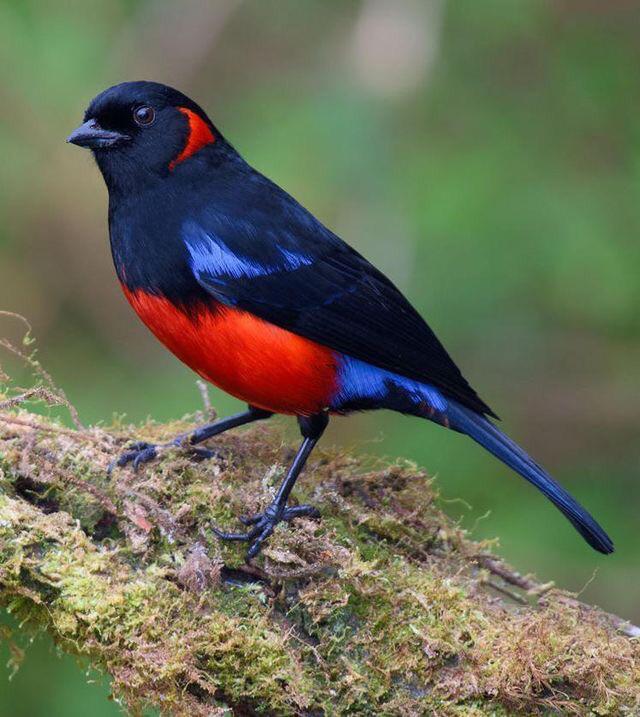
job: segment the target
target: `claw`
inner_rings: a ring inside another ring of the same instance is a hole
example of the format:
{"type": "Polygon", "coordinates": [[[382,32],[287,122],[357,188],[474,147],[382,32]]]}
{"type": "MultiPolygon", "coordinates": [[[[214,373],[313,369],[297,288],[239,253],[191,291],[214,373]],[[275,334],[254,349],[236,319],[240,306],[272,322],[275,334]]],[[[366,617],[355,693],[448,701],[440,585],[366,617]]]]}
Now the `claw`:
{"type": "Polygon", "coordinates": [[[136,442],[129,447],[129,449],[109,464],[108,471],[110,474],[115,466],[123,467],[130,463],[136,472],[140,465],[149,461],[157,456],[157,446],[146,442],[136,442]]]}
{"type": "Polygon", "coordinates": [[[202,459],[207,459],[215,457],[218,453],[215,451],[210,449],[199,447],[191,447],[190,452],[194,455],[202,459]]]}
{"type": "MultiPolygon", "coordinates": [[[[124,467],[130,463],[134,471],[137,472],[141,465],[157,458],[161,450],[176,447],[183,447],[185,436],[179,436],[166,444],[158,445],[143,441],[139,441],[132,444],[120,456],[109,463],[107,471],[110,475],[115,467],[124,467]]],[[[201,460],[211,458],[217,455],[216,451],[202,447],[188,446],[189,452],[201,460]]]]}
{"type": "Polygon", "coordinates": [[[252,544],[247,552],[246,559],[247,562],[251,560],[257,556],[261,550],[264,542],[272,533],[275,526],[267,526],[258,537],[252,544]]]}
{"type": "Polygon", "coordinates": [[[249,561],[258,555],[262,548],[265,541],[270,537],[278,523],[285,521],[289,522],[298,517],[308,517],[317,518],[321,515],[316,508],[310,505],[301,505],[284,509],[273,503],[264,512],[251,516],[240,516],[238,520],[246,526],[255,526],[246,533],[225,532],[212,525],[212,530],[217,537],[222,540],[251,542],[245,559],[249,561]]]}
{"type": "Polygon", "coordinates": [[[110,475],[115,467],[122,467],[135,460],[140,453],[147,450],[152,447],[151,443],[140,441],[139,442],[135,442],[129,446],[127,450],[118,457],[112,460],[109,464],[107,470],[110,475]]]}
{"type": "Polygon", "coordinates": [[[222,540],[237,541],[249,541],[256,537],[260,531],[260,528],[256,528],[246,533],[235,533],[222,531],[213,525],[212,528],[213,532],[222,540]]]}
{"type": "Polygon", "coordinates": [[[137,472],[141,464],[148,462],[156,458],[158,454],[156,446],[150,446],[146,448],[139,451],[134,457],[132,463],[132,467],[135,472],[137,472]]]}
{"type": "Polygon", "coordinates": [[[283,515],[283,520],[290,521],[297,517],[308,517],[318,519],[321,517],[318,509],[312,505],[303,504],[303,505],[286,508],[283,515]]]}

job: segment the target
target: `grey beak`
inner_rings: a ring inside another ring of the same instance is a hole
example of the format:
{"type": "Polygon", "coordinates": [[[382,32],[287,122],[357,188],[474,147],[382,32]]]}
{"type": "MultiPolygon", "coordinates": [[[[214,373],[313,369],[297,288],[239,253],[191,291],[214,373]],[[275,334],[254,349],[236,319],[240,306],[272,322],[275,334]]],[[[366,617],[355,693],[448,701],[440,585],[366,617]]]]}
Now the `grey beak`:
{"type": "Polygon", "coordinates": [[[92,149],[108,148],[131,139],[129,136],[115,131],[103,129],[94,119],[90,119],[73,131],[69,136],[66,141],[75,145],[92,149]]]}

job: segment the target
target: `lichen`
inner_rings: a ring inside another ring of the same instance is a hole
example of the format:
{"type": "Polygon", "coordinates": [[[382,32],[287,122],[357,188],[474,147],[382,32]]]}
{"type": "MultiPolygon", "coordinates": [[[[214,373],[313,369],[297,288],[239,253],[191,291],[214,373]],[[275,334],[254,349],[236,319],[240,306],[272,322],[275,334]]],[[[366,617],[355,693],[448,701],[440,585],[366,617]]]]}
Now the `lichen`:
{"type": "Polygon", "coordinates": [[[152,706],[170,715],[426,715],[461,716],[538,714],[631,715],[640,712],[640,645],[613,616],[583,604],[564,591],[520,578],[484,544],[473,541],[441,511],[434,481],[411,464],[382,465],[327,450],[314,453],[294,496],[319,506],[323,520],[304,519],[277,528],[259,559],[246,566],[243,545],[219,543],[211,530],[212,524],[235,529],[237,515],[258,511],[269,499],[292,453],[277,427],[259,426],[226,434],[210,442],[216,457],[204,462],[184,448],[173,449],[136,473],[126,468],[107,473],[108,464],[129,438],[161,441],[192,426],[190,418],[171,424],[70,430],[55,421],[13,406],[0,416],[0,603],[18,617],[20,628],[13,654],[21,655],[20,636],[47,629],[62,650],[82,657],[111,676],[114,695],[134,715],[152,706]]]}

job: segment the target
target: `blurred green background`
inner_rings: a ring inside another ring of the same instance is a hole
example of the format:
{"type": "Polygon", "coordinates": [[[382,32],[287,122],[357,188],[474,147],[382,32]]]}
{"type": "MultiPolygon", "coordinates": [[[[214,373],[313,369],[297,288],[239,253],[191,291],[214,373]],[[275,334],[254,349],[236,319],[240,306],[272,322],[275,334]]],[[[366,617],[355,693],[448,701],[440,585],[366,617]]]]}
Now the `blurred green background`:
{"type": "MultiPolygon", "coordinates": [[[[89,154],[63,143],[91,98],[104,87],[126,79],[153,79],[175,85],[196,99],[249,161],[294,194],[320,218],[388,273],[429,320],[475,387],[504,420],[504,427],[589,506],[615,539],[618,551],[607,559],[591,551],[551,505],[470,441],[414,419],[376,413],[336,421],[326,442],[393,457],[402,454],[437,474],[445,497],[465,499],[446,504],[479,537],[500,536],[501,552],[519,568],[582,593],[583,598],[639,622],[640,618],[640,555],[638,538],[640,390],[640,4],[631,0],[310,0],[66,1],[0,1],[0,307],[23,313],[33,324],[43,362],[89,423],[124,413],[133,421],[177,417],[201,407],[193,375],[153,340],[129,309],[115,281],[107,242],[106,191],[89,154]]],[[[11,681],[0,673],[0,715],[33,716],[117,715],[118,706],[106,700],[109,685],[92,686],[71,659],[58,659],[47,638],[30,646],[25,664],[11,681]]],[[[236,401],[213,390],[214,403],[222,414],[235,409],[236,401]]],[[[17,331],[3,322],[0,336],[17,331]]]]}

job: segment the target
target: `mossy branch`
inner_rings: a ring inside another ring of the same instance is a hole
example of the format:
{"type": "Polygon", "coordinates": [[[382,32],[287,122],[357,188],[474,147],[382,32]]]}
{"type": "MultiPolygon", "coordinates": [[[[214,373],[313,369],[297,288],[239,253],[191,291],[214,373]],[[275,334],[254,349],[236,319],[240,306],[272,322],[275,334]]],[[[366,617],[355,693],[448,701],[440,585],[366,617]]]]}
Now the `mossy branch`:
{"type": "Polygon", "coordinates": [[[281,715],[525,715],[555,710],[562,714],[635,715],[640,709],[640,645],[632,627],[558,589],[516,574],[483,544],[474,542],[439,509],[432,480],[407,463],[380,467],[348,455],[321,451],[313,455],[295,495],[320,507],[323,521],[301,520],[278,529],[254,565],[243,564],[244,547],[219,543],[209,525],[235,526],[235,516],[264,507],[293,452],[275,428],[261,426],[224,435],[212,442],[218,457],[202,462],[178,448],[137,473],[123,469],[107,475],[107,465],[130,437],[161,441],[188,426],[149,424],[136,429],[70,429],[10,403],[0,415],[0,600],[19,619],[22,633],[46,629],[63,651],[81,656],[113,677],[113,694],[135,715],[151,705],[170,715],[262,714],[281,715]]]}

